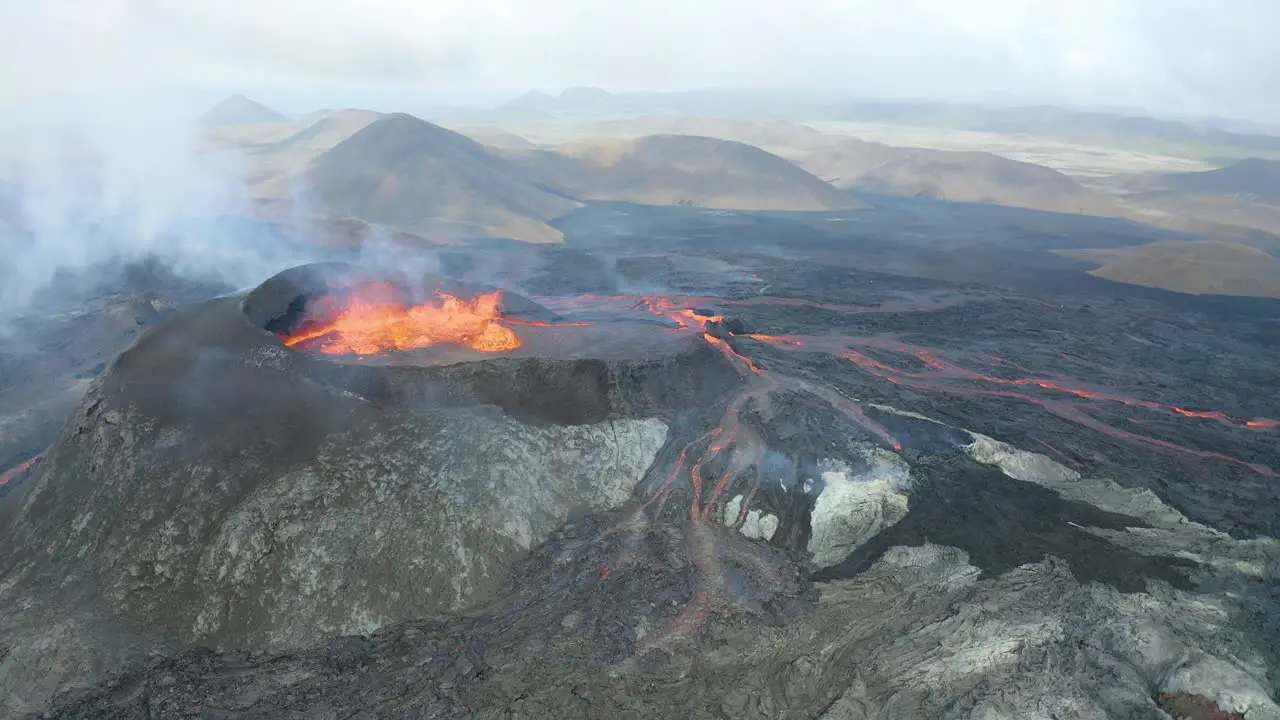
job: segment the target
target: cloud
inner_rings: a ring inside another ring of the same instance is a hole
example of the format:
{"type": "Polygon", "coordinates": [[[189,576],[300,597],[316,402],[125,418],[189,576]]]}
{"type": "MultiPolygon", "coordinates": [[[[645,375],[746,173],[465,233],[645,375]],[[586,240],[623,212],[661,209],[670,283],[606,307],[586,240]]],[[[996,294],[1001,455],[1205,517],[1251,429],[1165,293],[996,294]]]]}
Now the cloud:
{"type": "Polygon", "coordinates": [[[591,84],[617,89],[685,89],[712,86],[789,88],[854,95],[977,99],[996,96],[1082,104],[1145,105],[1165,111],[1240,113],[1280,118],[1280,58],[1269,29],[1280,26],[1280,4],[1267,0],[900,0],[890,3],[877,0],[443,0],[48,0],[40,3],[7,3],[0,11],[0,41],[6,48],[0,70],[31,90],[208,85],[235,87],[385,83],[423,91],[469,88],[516,89],[591,84]]]}

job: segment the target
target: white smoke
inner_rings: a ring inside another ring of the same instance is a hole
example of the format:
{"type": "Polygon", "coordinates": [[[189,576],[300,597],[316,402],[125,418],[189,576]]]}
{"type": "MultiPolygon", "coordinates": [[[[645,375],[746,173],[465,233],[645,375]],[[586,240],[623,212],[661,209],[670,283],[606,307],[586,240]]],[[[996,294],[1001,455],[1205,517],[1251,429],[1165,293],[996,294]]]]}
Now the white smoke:
{"type": "Polygon", "coordinates": [[[203,140],[196,107],[167,107],[153,98],[116,100],[41,107],[25,114],[9,114],[0,128],[0,180],[0,214],[0,323],[27,312],[38,293],[56,283],[79,277],[108,264],[155,259],[181,276],[238,287],[254,285],[274,272],[310,259],[307,253],[270,235],[263,225],[246,222],[251,210],[242,161],[230,153],[217,151],[203,140]]]}

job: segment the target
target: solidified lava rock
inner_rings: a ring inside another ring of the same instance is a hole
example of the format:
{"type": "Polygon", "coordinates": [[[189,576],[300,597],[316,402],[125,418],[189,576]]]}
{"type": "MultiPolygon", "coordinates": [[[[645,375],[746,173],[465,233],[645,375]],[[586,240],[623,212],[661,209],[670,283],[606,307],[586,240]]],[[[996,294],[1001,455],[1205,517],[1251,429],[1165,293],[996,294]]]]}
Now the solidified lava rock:
{"type": "Polygon", "coordinates": [[[349,365],[286,348],[266,326],[299,295],[297,279],[334,270],[310,268],[268,282],[245,298],[221,298],[157,325],[99,375],[53,447],[3,534],[0,562],[9,583],[0,593],[0,636],[5,637],[0,706],[6,715],[34,707],[44,694],[158,650],[196,646],[282,651],[308,646],[334,635],[366,632],[401,620],[452,613],[492,599],[512,563],[574,515],[607,511],[630,500],[663,447],[676,414],[738,381],[716,352],[690,343],[682,354],[615,363],[588,358],[519,358],[484,360],[442,367],[349,365]]]}
{"type": "MultiPolygon", "coordinates": [[[[1208,498],[1194,518],[1167,504],[1168,484],[1145,482],[1170,466],[1138,467],[1127,446],[1000,395],[968,403],[882,380],[829,353],[790,351],[740,336],[744,330],[877,335],[882,332],[993,334],[1001,344],[1044,343],[1035,310],[954,306],[951,313],[848,317],[752,304],[732,308],[738,331],[718,323],[677,351],[605,357],[575,351],[430,366],[403,355],[368,364],[287,350],[267,327],[314,287],[289,273],[251,295],[253,302],[218,301],[155,330],[108,368],[38,474],[14,532],[0,531],[0,701],[8,712],[38,707],[49,690],[78,686],[47,704],[47,717],[242,716],[912,718],[1035,717],[1159,717],[1162,704],[1210,696],[1251,718],[1280,718],[1273,700],[1280,549],[1271,538],[1242,540],[1203,520],[1244,508],[1214,498],[1266,486],[1168,474],[1185,497],[1208,498]],[[1072,450],[1115,461],[1069,466],[1072,450]],[[1172,700],[1153,688],[1179,688],[1172,700]]],[[[828,293],[822,300],[864,306],[858,283],[815,263],[805,246],[806,263],[760,270],[779,291],[828,293]]],[[[1094,337],[1111,327],[1092,317],[1071,331],[1094,337]]],[[[927,281],[898,278],[894,302],[927,281]]]]}

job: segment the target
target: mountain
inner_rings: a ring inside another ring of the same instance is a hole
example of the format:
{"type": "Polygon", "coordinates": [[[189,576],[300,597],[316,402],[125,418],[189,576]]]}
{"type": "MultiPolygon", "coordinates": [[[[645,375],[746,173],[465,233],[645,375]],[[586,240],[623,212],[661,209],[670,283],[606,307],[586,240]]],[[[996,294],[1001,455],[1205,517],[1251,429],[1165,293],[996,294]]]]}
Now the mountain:
{"type": "Polygon", "coordinates": [[[457,128],[457,131],[484,145],[503,149],[526,150],[536,149],[537,145],[524,137],[515,133],[507,131],[495,126],[471,126],[473,127],[457,128]]]}
{"type": "Polygon", "coordinates": [[[1212,122],[1196,123],[1131,114],[1091,111],[1049,106],[991,107],[981,105],[926,102],[861,101],[848,104],[838,114],[839,120],[899,124],[1011,134],[1027,134],[1082,144],[1167,151],[1176,146],[1180,151],[1200,155],[1218,152],[1230,154],[1248,149],[1280,154],[1280,136],[1258,132],[1237,132],[1238,126],[1212,122]]]}
{"type": "Polygon", "coordinates": [[[379,118],[381,114],[373,111],[352,109],[345,109],[325,113],[297,132],[284,139],[272,144],[271,150],[327,150],[347,139],[379,118]]]}
{"type": "Polygon", "coordinates": [[[783,158],[745,143],[698,136],[656,135],[633,139],[607,139],[581,142],[557,147],[555,152],[528,153],[517,157],[549,183],[574,191],[585,199],[620,201],[657,205],[689,204],[712,208],[748,210],[820,210],[849,209],[863,206],[860,202],[783,158]]]}
{"type": "Polygon", "coordinates": [[[1044,105],[1000,106],[966,103],[818,98],[798,94],[715,90],[672,92],[608,92],[593,88],[573,88],[557,96],[530,92],[494,109],[495,119],[507,120],[536,113],[545,118],[571,116],[629,116],[660,113],[673,113],[812,121],[825,120],[897,124],[936,128],[1033,135],[1075,143],[1155,151],[1176,151],[1201,157],[1246,155],[1260,152],[1280,154],[1280,134],[1265,126],[1217,119],[1175,119],[1148,117],[1136,110],[1116,111],[1085,110],[1044,105]]]}
{"type": "Polygon", "coordinates": [[[678,114],[659,114],[593,123],[587,129],[602,136],[621,137],[639,137],[649,135],[678,135],[697,136],[742,142],[775,153],[789,149],[827,147],[834,138],[804,124],[780,120],[764,120],[678,114]]]}
{"type": "Polygon", "coordinates": [[[816,102],[809,98],[793,95],[711,89],[674,92],[612,92],[592,87],[571,87],[556,95],[539,92],[527,92],[491,110],[492,119],[503,121],[537,115],[544,118],[565,117],[628,117],[651,114],[668,114],[747,118],[836,119],[839,109],[828,101],[816,102]]]}
{"type": "Polygon", "coordinates": [[[1220,240],[1226,239],[1274,253],[1280,251],[1280,162],[1259,158],[1247,158],[1217,169],[1191,172],[1153,173],[1114,177],[1107,181],[1129,206],[1140,209],[1133,219],[1167,228],[1207,235],[1220,240]]]}
{"type": "MultiPolygon", "coordinates": [[[[1117,215],[1121,209],[1114,199],[1104,193],[1086,188],[1069,176],[1047,167],[1013,160],[989,152],[967,151],[913,150],[868,169],[848,184],[862,190],[887,194],[914,196],[965,202],[981,202],[1057,212],[1117,215]]],[[[894,153],[885,149],[884,156],[891,159],[894,153]]]]}
{"type": "Polygon", "coordinates": [[[1280,260],[1258,249],[1235,243],[1205,240],[1201,241],[1162,241],[1131,247],[1108,249],[1059,250],[1060,255],[1098,264],[1091,274],[1116,281],[1189,293],[1203,293],[1280,298],[1280,260]]]}
{"type": "Polygon", "coordinates": [[[901,159],[912,152],[929,152],[868,141],[853,137],[838,137],[827,135],[827,142],[793,152],[788,152],[784,155],[810,172],[839,187],[846,188],[854,187],[859,179],[872,170],[901,159]]]}
{"type": "Polygon", "coordinates": [[[1150,191],[1226,197],[1280,206],[1280,161],[1258,158],[1248,158],[1219,169],[1197,172],[1173,173],[1144,176],[1138,180],[1138,185],[1150,191]]]}
{"type": "Polygon", "coordinates": [[[521,167],[497,156],[470,138],[414,117],[399,113],[382,116],[315,159],[299,179],[313,203],[327,212],[424,233],[447,240],[481,237],[505,237],[533,241],[557,241],[562,235],[544,222],[579,206],[573,200],[536,184],[521,167]]]}
{"type": "Polygon", "coordinates": [[[206,112],[202,119],[204,126],[211,127],[233,125],[266,123],[282,123],[290,121],[288,117],[268,107],[241,95],[237,94],[222,101],[206,112]]]}
{"type": "Polygon", "coordinates": [[[547,93],[535,90],[524,93],[500,105],[499,108],[547,113],[551,113],[555,111],[558,101],[556,97],[547,93]]]}

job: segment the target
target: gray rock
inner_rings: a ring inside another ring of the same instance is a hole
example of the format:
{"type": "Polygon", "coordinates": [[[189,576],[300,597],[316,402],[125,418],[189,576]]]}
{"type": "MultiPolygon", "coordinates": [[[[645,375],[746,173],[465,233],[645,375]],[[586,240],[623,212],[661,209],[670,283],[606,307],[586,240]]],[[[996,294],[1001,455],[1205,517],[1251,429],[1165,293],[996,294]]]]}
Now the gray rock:
{"type": "MultiPolygon", "coordinates": [[[[572,424],[537,422],[534,407],[523,422],[475,398],[456,368],[440,370],[431,382],[400,378],[394,399],[370,397],[307,374],[307,359],[287,352],[237,312],[235,299],[224,299],[146,335],[97,380],[50,453],[5,532],[4,579],[0,592],[5,653],[0,663],[0,695],[5,714],[34,709],[51,692],[152,652],[195,646],[283,651],[305,647],[335,635],[371,632],[391,622],[455,612],[490,598],[515,561],[575,514],[606,511],[628,500],[667,439],[668,427],[659,417],[602,417],[572,424]],[[455,399],[439,405],[416,400],[415,392],[451,395],[455,399]]],[[[501,376],[478,379],[493,393],[501,376]]]]}

